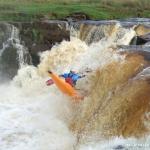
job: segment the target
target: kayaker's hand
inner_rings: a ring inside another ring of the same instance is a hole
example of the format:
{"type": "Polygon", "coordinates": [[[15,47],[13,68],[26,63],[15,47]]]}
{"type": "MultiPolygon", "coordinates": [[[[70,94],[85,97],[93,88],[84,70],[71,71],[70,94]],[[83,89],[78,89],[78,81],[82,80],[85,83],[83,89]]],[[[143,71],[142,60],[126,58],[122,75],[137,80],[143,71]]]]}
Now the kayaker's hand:
{"type": "Polygon", "coordinates": [[[52,74],[52,71],[49,70],[48,73],[52,74]]]}

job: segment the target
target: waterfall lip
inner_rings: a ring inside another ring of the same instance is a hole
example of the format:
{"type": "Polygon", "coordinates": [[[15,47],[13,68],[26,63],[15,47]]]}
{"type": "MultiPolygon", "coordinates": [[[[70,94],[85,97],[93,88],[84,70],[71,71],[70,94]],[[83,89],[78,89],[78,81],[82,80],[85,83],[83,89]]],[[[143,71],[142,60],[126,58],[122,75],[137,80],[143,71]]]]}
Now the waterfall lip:
{"type": "Polygon", "coordinates": [[[129,22],[127,21],[132,22],[150,22],[150,18],[131,18],[127,19],[119,19],[119,21],[123,22],[121,21],[125,22],[129,22]]]}
{"type": "Polygon", "coordinates": [[[95,20],[82,20],[84,21],[78,21],[73,23],[76,24],[84,24],[95,25],[99,26],[97,25],[102,25],[102,24],[106,25],[109,24],[107,25],[119,23],[119,21],[117,20],[97,20],[99,21],[95,20]]]}
{"type": "Polygon", "coordinates": [[[150,46],[144,46],[146,45],[142,46],[132,45],[133,46],[129,45],[131,46],[127,45],[119,45],[118,48],[119,53],[120,52],[135,53],[136,53],[143,56],[145,60],[150,61],[150,46]]]}
{"type": "Polygon", "coordinates": [[[131,24],[136,25],[140,23],[141,24],[145,24],[150,25],[150,18],[130,18],[128,19],[123,19],[109,20],[88,20],[74,21],[74,23],[81,24],[87,24],[94,25],[92,24],[96,25],[107,24],[105,25],[110,24],[114,24],[119,23],[123,25],[130,25],[131,24]]]}

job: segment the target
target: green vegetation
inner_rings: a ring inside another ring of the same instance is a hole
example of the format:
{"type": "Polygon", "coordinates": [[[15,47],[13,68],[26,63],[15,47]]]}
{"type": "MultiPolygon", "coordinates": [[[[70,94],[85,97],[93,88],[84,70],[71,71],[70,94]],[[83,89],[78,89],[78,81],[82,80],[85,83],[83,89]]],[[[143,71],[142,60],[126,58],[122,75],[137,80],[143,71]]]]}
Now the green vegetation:
{"type": "Polygon", "coordinates": [[[150,17],[150,0],[0,0],[0,20],[3,21],[25,21],[38,20],[39,18],[58,19],[62,19],[69,15],[70,14],[77,12],[82,12],[87,14],[90,18],[95,20],[106,19],[119,19],[133,17],[150,17]]]}

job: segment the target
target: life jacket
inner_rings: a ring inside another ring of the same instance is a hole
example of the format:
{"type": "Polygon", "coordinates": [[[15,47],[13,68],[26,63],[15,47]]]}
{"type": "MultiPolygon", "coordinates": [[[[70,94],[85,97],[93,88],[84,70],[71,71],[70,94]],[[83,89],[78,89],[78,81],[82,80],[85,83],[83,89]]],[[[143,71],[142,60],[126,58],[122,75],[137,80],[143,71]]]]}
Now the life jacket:
{"type": "Polygon", "coordinates": [[[66,73],[62,75],[60,75],[66,79],[64,80],[70,84],[70,85],[74,86],[75,85],[77,80],[80,78],[81,78],[81,76],[75,73],[73,73],[69,72],[71,73],[66,73]]]}
{"type": "Polygon", "coordinates": [[[71,77],[67,77],[66,79],[65,77],[65,81],[71,85],[71,86],[75,86],[74,85],[73,81],[71,77]]]}

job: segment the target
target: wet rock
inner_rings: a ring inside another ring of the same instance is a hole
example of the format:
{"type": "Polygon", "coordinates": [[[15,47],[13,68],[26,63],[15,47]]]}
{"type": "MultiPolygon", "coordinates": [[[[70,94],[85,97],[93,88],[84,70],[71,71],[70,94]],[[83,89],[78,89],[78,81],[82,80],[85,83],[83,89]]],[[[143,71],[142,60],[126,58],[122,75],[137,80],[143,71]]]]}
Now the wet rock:
{"type": "Polygon", "coordinates": [[[14,45],[10,45],[10,46],[6,48],[4,52],[3,52],[1,57],[0,58],[0,66],[1,76],[3,76],[7,79],[8,78],[13,78],[16,74],[19,67],[18,60],[16,59],[17,57],[17,49],[12,46],[14,45]]]}
{"type": "Polygon", "coordinates": [[[145,45],[143,44],[147,43],[147,41],[139,36],[134,37],[131,41],[130,44],[131,45],[145,45]]]}
{"type": "Polygon", "coordinates": [[[149,46],[150,48],[150,42],[148,42],[144,45],[147,46],[149,46]]]}
{"type": "Polygon", "coordinates": [[[140,36],[150,33],[150,25],[146,25],[142,24],[141,25],[137,25],[134,29],[137,35],[140,36]]]}
{"type": "Polygon", "coordinates": [[[144,44],[148,42],[150,42],[150,33],[148,33],[148,34],[140,36],[140,38],[144,41],[146,42],[144,44]]]}
{"type": "Polygon", "coordinates": [[[0,23],[0,49],[4,48],[3,47],[3,44],[8,38],[10,34],[10,30],[7,24],[5,23],[0,23]]]}
{"type": "Polygon", "coordinates": [[[131,42],[130,45],[143,45],[149,42],[150,42],[150,33],[143,35],[134,37],[131,42]]]}
{"type": "Polygon", "coordinates": [[[16,23],[12,23],[19,28],[20,32],[21,41],[24,41],[25,46],[28,47],[30,53],[32,57],[32,61],[34,65],[37,65],[39,62],[39,58],[38,53],[46,50],[50,50],[52,46],[56,43],[60,43],[63,40],[69,40],[70,38],[70,33],[68,29],[67,28],[67,22],[63,21],[59,21],[55,20],[57,21],[44,21],[38,22],[16,23]]]}

